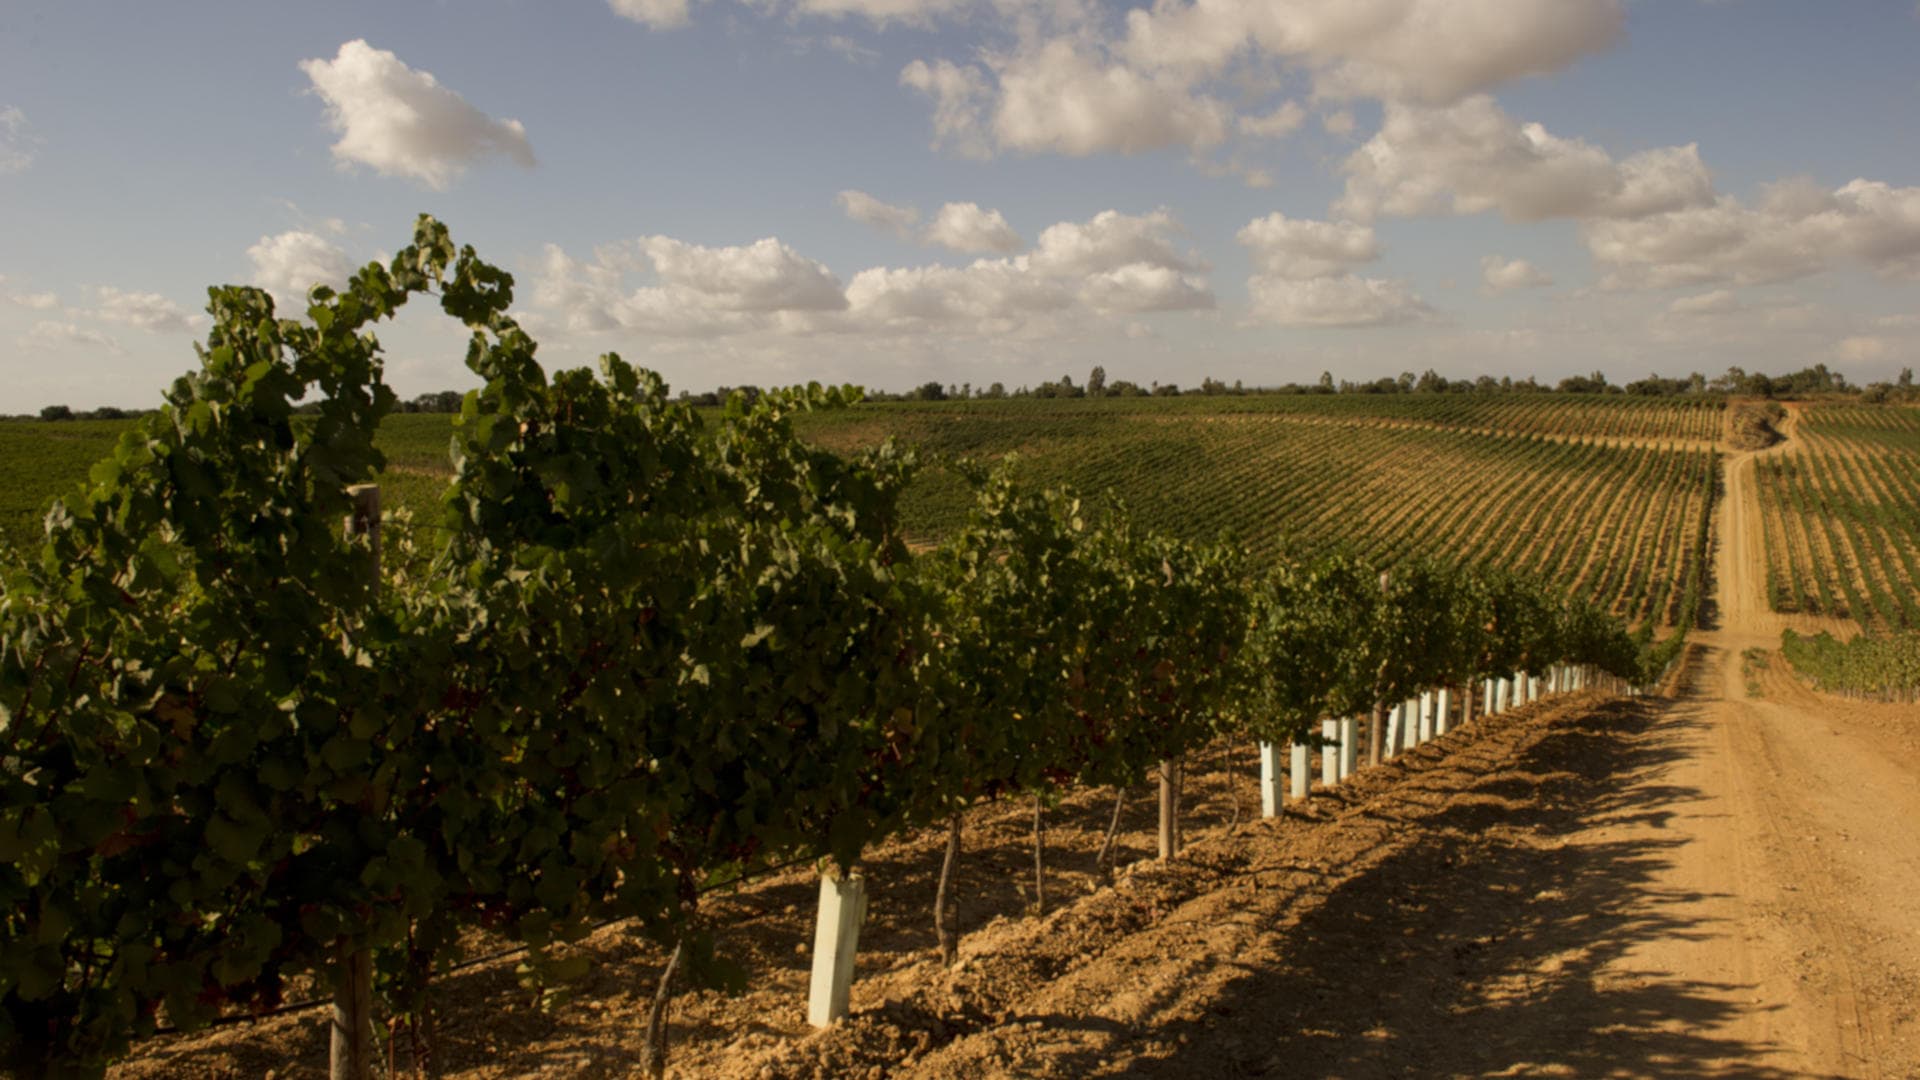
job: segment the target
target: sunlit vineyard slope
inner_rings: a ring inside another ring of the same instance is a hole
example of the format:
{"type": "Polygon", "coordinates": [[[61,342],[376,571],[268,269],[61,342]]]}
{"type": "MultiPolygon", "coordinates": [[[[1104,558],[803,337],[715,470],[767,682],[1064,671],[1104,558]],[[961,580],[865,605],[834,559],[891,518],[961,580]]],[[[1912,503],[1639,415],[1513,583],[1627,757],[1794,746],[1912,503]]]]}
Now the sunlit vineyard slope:
{"type": "Polygon", "coordinates": [[[1769,595],[1773,610],[1851,618],[1869,629],[1920,627],[1920,409],[1887,405],[1821,404],[1800,411],[1792,445],[1757,462],[1756,476],[1764,510],[1769,595]]]}
{"type": "MultiPolygon", "coordinates": [[[[1518,570],[1600,601],[1630,620],[1669,626],[1680,620],[1689,582],[1699,585],[1721,416],[1720,403],[1525,395],[1463,397],[1186,398],[1175,400],[975,401],[877,405],[809,418],[802,430],[829,446],[848,449],[893,436],[936,456],[1020,456],[1022,470],[1036,480],[1113,493],[1153,527],[1199,539],[1230,529],[1258,559],[1347,548],[1384,563],[1419,555],[1518,570]]],[[[965,509],[963,485],[934,471],[916,482],[905,503],[909,529],[930,540],[951,529],[965,509]]]]}

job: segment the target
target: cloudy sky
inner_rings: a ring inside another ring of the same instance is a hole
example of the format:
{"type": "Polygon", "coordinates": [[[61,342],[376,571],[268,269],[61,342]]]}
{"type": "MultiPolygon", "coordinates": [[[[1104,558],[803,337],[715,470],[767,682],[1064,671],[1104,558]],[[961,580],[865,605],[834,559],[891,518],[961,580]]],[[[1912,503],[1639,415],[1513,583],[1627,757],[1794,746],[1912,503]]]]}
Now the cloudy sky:
{"type": "MultiPolygon", "coordinates": [[[[1028,384],[1104,364],[1111,378],[1196,384],[1204,376],[1262,384],[1436,369],[1453,376],[1604,371],[1615,378],[1828,362],[1864,382],[1920,361],[1920,14],[1912,0],[1170,0],[1147,6],[1077,0],[471,0],[341,3],[10,1],[0,4],[0,413],[53,403],[143,405],[190,363],[207,284],[255,283],[287,301],[405,243],[414,214],[427,210],[518,278],[516,306],[550,364],[577,365],[613,349],[687,388],[824,379],[903,389],[923,381],[1028,384]]],[[[416,313],[382,335],[402,394],[467,385],[456,326],[416,313]]]]}

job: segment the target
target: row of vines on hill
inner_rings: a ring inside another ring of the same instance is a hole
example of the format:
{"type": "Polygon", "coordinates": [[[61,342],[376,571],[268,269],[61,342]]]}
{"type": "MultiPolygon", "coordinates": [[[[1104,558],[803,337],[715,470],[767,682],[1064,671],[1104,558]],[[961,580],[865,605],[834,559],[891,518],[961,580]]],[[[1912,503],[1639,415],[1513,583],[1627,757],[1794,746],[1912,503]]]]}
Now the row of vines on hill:
{"type": "MultiPolygon", "coordinates": [[[[1686,582],[1701,569],[1693,560],[1717,478],[1717,458],[1708,447],[1620,445],[1596,439],[1403,427],[1362,421],[1300,424],[1254,414],[1212,414],[1183,423],[1168,415],[1067,411],[1027,416],[1025,411],[955,408],[942,412],[888,405],[843,422],[835,416],[802,426],[824,444],[851,449],[896,434],[940,453],[994,454],[1019,449],[1019,474],[1040,483],[1112,488],[1129,502],[1141,524],[1197,539],[1226,530],[1243,539],[1256,565],[1345,549],[1388,565],[1419,557],[1512,570],[1559,584],[1568,595],[1593,599],[1629,622],[1678,626],[1686,582]]],[[[962,521],[970,498],[963,485],[933,479],[918,481],[902,503],[910,530],[931,541],[947,534],[962,521]]]]}
{"type": "Polygon", "coordinates": [[[1842,642],[1826,632],[1804,637],[1789,629],[1783,633],[1782,654],[1796,670],[1823,691],[1884,701],[1920,702],[1920,631],[1881,636],[1863,634],[1842,642]]]}
{"type": "Polygon", "coordinates": [[[1920,628],[1920,411],[1894,406],[1820,406],[1809,409],[1800,428],[1802,448],[1758,461],[1756,474],[1763,508],[1769,596],[1773,610],[1850,618],[1879,631],[1920,628]]]}
{"type": "Polygon", "coordinates": [[[898,500],[915,462],[889,444],[849,457],[811,447],[793,433],[794,411],[843,404],[853,393],[814,388],[735,400],[713,420],[670,401],[660,380],[609,355],[598,372],[541,370],[532,340],[507,316],[512,282],[423,217],[412,245],[336,292],[316,288],[302,321],[278,318],[259,290],[214,288],[202,367],[173,384],[164,410],[132,427],[82,490],[52,509],[39,558],[0,570],[0,1035],[8,1066],[24,1072],[100,1069],[144,1033],[265,1008],[369,954],[390,1009],[412,1012],[478,927],[531,946],[540,971],[556,945],[617,917],[684,951],[696,977],[712,955],[698,919],[703,887],[801,855],[852,865],[869,844],[1001,794],[1052,798],[1071,785],[1136,783],[1151,769],[1223,734],[1297,740],[1315,720],[1482,675],[1581,662],[1636,676],[1645,661],[1615,619],[1511,577],[1406,564],[1387,578],[1352,556],[1284,562],[1256,575],[1234,548],[1173,539],[999,473],[964,470],[974,496],[964,522],[940,547],[915,554],[904,542],[898,500]],[[395,404],[370,327],[422,292],[473,331],[466,362],[483,380],[457,421],[434,551],[387,550],[342,534],[349,487],[381,470],[376,427],[395,404]]]}
{"type": "Polygon", "coordinates": [[[901,414],[927,416],[975,415],[1039,425],[1070,418],[1080,423],[1094,418],[1140,416],[1159,419],[1190,417],[1229,417],[1287,422],[1369,422],[1382,426],[1434,427],[1513,434],[1584,435],[1619,441],[1709,443],[1720,439],[1727,399],[1716,394],[1675,398],[1650,398],[1556,393],[1480,392],[1469,394],[1261,394],[1164,398],[1063,399],[1059,398],[967,399],[938,402],[899,402],[891,407],[901,414]]]}

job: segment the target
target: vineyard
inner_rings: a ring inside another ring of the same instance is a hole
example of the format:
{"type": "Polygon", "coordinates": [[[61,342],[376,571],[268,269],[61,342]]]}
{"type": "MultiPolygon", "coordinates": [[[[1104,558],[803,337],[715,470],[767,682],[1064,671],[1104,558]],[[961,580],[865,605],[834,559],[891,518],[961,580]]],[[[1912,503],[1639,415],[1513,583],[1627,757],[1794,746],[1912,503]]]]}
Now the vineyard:
{"type": "MultiPolygon", "coordinates": [[[[846,450],[895,438],[935,457],[1017,455],[1017,474],[1036,483],[1112,492],[1144,525],[1195,540],[1231,533],[1258,563],[1345,550],[1385,564],[1432,556],[1471,566],[1500,567],[1553,583],[1637,625],[1672,626],[1689,623],[1687,598],[1699,592],[1717,472],[1717,452],[1705,441],[1720,422],[1718,402],[1678,404],[1621,398],[1561,401],[1537,394],[1483,400],[1323,397],[1155,402],[973,402],[877,406],[804,418],[798,430],[825,445],[846,450]]],[[[908,531],[928,543],[948,533],[966,512],[966,485],[931,470],[908,489],[902,504],[908,531]]]]}
{"type": "Polygon", "coordinates": [[[42,535],[42,521],[49,498],[66,492],[85,480],[91,466],[110,453],[128,423],[123,421],[72,420],[55,422],[24,420],[0,420],[0,547],[37,545],[42,535]]]}
{"type": "Polygon", "coordinates": [[[1825,633],[1804,637],[1789,629],[1783,633],[1782,654],[1816,688],[1826,692],[1884,701],[1913,703],[1920,700],[1920,631],[1882,636],[1863,634],[1842,642],[1825,633]]]}
{"type": "MultiPolygon", "coordinates": [[[[99,1070],[145,1035],[278,1008],[292,996],[331,988],[336,1067],[369,1075],[375,999],[418,1040],[434,981],[484,941],[527,949],[528,979],[556,990],[579,971],[556,949],[618,921],[671,950],[649,1023],[648,1069],[665,1069],[664,1013],[676,977],[698,986],[738,976],[715,952],[699,898],[715,886],[797,861],[825,860],[813,1006],[820,1023],[845,1013],[866,852],[923,826],[945,825],[950,872],[969,805],[1017,797],[1032,802],[1037,871],[1045,807],[1076,791],[1159,782],[1159,856],[1179,854],[1182,761],[1221,739],[1261,744],[1270,764],[1289,743],[1295,795],[1318,747],[1326,783],[1351,775],[1362,738],[1377,759],[1551,690],[1648,677],[1656,663],[1603,609],[1513,576],[1400,557],[1389,569],[1349,554],[1249,562],[1238,547],[1194,542],[1006,471],[954,464],[972,504],[934,548],[908,547],[900,504],[917,464],[893,445],[836,454],[797,436],[796,413],[846,410],[858,394],[815,387],[771,394],[704,416],[669,400],[659,380],[608,355],[598,371],[544,372],[509,309],[512,281],[423,217],[413,244],[339,293],[316,287],[304,320],[278,319],[263,291],[216,288],[202,367],[173,383],[164,409],[128,427],[74,493],[53,506],[39,557],[0,565],[0,1038],[8,1068],[29,1073],[99,1070]],[[473,332],[467,363],[484,382],[453,426],[450,470],[418,470],[376,445],[394,402],[370,328],[422,293],[473,332]],[[439,488],[419,528],[389,530],[372,478],[395,473],[439,488]]],[[[1553,462],[1596,446],[1509,436],[1553,462]]],[[[941,898],[933,917],[949,958],[956,948],[941,898]]]]}
{"type": "Polygon", "coordinates": [[[1769,599],[1774,610],[1850,618],[1869,630],[1886,631],[1920,627],[1920,410],[1908,406],[1814,405],[1802,410],[1793,447],[1755,462],[1764,519],[1769,599]]]}
{"type": "MultiPolygon", "coordinates": [[[[962,524],[974,501],[968,480],[940,462],[1016,454],[1015,475],[1031,485],[1076,487],[1098,501],[1111,492],[1143,527],[1200,543],[1229,533],[1257,565],[1342,551],[1388,565],[1420,558],[1515,571],[1594,601],[1631,624],[1665,628],[1687,623],[1688,596],[1700,588],[1723,402],[1509,393],[1505,395],[1352,395],[886,403],[799,414],[795,428],[810,441],[845,454],[895,438],[925,459],[900,498],[901,527],[915,545],[935,544],[962,524]]],[[[37,544],[46,499],[80,481],[125,423],[0,423],[0,438],[17,447],[0,542],[37,544]]],[[[392,413],[382,420],[376,442],[385,464],[377,479],[409,551],[430,552],[440,541],[439,498],[451,473],[446,451],[455,431],[445,415],[392,413]]]]}

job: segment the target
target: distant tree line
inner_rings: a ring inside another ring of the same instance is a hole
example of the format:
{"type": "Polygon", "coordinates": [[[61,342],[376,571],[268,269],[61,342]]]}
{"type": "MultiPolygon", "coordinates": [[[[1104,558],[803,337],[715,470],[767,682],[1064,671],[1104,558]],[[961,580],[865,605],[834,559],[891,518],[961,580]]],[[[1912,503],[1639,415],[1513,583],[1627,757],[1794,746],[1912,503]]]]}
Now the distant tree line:
{"type": "MultiPolygon", "coordinates": [[[[1654,375],[1622,385],[1610,382],[1603,372],[1569,376],[1549,385],[1531,376],[1521,379],[1483,375],[1472,379],[1449,379],[1430,369],[1418,376],[1411,372],[1364,382],[1338,379],[1324,371],[1315,383],[1257,387],[1205,377],[1196,388],[1156,382],[1144,387],[1128,380],[1109,381],[1104,366],[1094,365],[1083,385],[1076,385],[1071,376],[1010,390],[1000,381],[978,390],[969,383],[952,384],[930,381],[904,392],[868,391],[868,401],[932,401],[1019,398],[1071,398],[1246,395],[1535,393],[1608,394],[1655,397],[1695,395],[1729,395],[1767,398],[1861,391],[1866,401],[1918,400],[1911,369],[1904,370],[1896,383],[1875,383],[1863,388],[1849,383],[1845,376],[1822,363],[1788,374],[1772,376],[1734,366],[1715,378],[1696,372],[1680,379],[1654,375]]],[[[694,404],[719,404],[725,400],[730,388],[723,387],[713,392],[681,395],[694,404]]]]}
{"type": "MultiPolygon", "coordinates": [[[[1449,379],[1430,369],[1417,377],[1411,372],[1364,382],[1338,380],[1325,371],[1314,384],[1289,383],[1272,387],[1250,387],[1205,376],[1197,388],[1154,382],[1145,387],[1128,380],[1109,381],[1103,365],[1094,366],[1082,386],[1069,377],[1010,390],[999,380],[983,388],[929,381],[903,393],[869,389],[865,398],[874,401],[932,401],[1022,398],[1074,398],[1250,395],[1543,393],[1598,394],[1662,397],[1712,394],[1770,398],[1859,392],[1864,403],[1920,402],[1912,368],[1903,368],[1895,381],[1856,386],[1822,362],[1792,373],[1772,376],[1734,366],[1714,378],[1695,372],[1682,379],[1654,375],[1622,385],[1611,383],[1603,372],[1569,376],[1550,386],[1531,376],[1521,379],[1484,375],[1471,379],[1449,379]]],[[[466,394],[453,389],[420,394],[399,404],[396,411],[407,413],[459,413],[466,394]]],[[[41,420],[117,420],[135,418],[146,411],[105,406],[81,411],[63,404],[44,407],[38,415],[41,420]]],[[[719,406],[737,391],[751,403],[763,393],[756,385],[722,386],[706,392],[680,391],[679,400],[697,406],[719,406]]],[[[307,403],[298,412],[316,411],[318,403],[307,403]]]]}
{"type": "MultiPolygon", "coordinates": [[[[153,410],[126,409],[110,406],[104,406],[83,410],[76,410],[64,404],[47,406],[39,411],[38,419],[45,420],[122,420],[134,418],[153,410]]],[[[23,416],[22,420],[32,418],[23,416]]]]}

